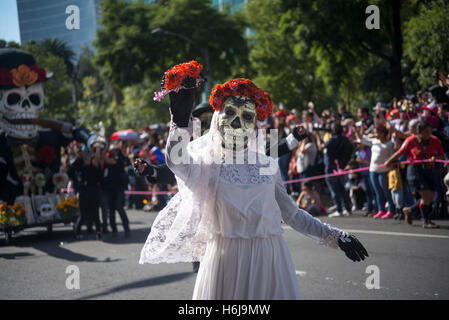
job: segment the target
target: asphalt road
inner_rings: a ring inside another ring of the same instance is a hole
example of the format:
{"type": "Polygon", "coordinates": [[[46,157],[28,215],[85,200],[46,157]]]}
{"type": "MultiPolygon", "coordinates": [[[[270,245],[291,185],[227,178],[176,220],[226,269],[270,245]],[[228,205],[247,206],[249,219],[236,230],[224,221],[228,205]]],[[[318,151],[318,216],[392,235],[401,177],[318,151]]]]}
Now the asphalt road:
{"type": "MultiPolygon", "coordinates": [[[[191,299],[196,275],[192,271],[192,265],[188,263],[149,265],[138,265],[140,252],[156,214],[133,210],[128,210],[132,231],[131,238],[125,238],[119,224],[119,237],[106,236],[99,242],[89,235],[79,242],[73,239],[70,226],[55,225],[52,234],[47,234],[44,228],[26,229],[15,235],[11,244],[6,247],[2,233],[0,237],[0,299],[191,299]],[[73,270],[68,266],[76,266],[79,270],[79,289],[66,287],[67,278],[73,277],[73,270]]],[[[449,221],[437,221],[443,228],[432,230],[422,229],[416,220],[412,226],[394,220],[380,221],[366,218],[357,212],[350,217],[334,218],[321,218],[325,222],[355,234],[368,250],[370,257],[363,262],[355,263],[346,258],[342,251],[318,245],[312,240],[286,226],[284,235],[293,258],[303,299],[449,299],[449,282],[446,277],[449,266],[449,221]],[[378,288],[367,289],[366,283],[377,285],[373,278],[378,275],[378,288]]]]}

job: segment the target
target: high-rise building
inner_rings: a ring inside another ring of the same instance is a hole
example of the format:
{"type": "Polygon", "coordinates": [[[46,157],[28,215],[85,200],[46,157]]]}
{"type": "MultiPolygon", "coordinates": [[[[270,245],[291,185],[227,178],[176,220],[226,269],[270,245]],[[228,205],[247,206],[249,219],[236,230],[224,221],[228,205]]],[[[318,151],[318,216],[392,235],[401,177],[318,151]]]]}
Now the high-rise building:
{"type": "Polygon", "coordinates": [[[95,38],[98,24],[100,0],[17,0],[21,42],[23,44],[31,40],[42,40],[46,38],[57,38],[63,40],[68,44],[78,57],[81,51],[82,47],[86,45],[93,49],[92,42],[95,38]],[[72,6],[76,6],[79,10],[79,25],[79,29],[73,27],[76,17],[75,11],[71,10],[72,6]]]}

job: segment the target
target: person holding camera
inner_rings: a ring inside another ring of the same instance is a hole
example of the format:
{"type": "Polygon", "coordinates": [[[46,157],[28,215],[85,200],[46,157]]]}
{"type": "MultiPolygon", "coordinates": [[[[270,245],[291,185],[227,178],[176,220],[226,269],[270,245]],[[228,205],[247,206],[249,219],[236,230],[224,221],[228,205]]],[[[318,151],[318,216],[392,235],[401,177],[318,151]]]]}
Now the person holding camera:
{"type": "Polygon", "coordinates": [[[116,236],[117,232],[117,228],[115,216],[115,210],[119,213],[125,233],[125,238],[130,235],[129,221],[124,207],[125,203],[125,194],[124,192],[129,182],[127,174],[125,171],[125,159],[119,146],[112,143],[109,147],[109,154],[105,154],[102,159],[104,166],[102,187],[105,194],[109,211],[109,220],[113,236],[116,236]]]}
{"type": "Polygon", "coordinates": [[[92,147],[89,151],[87,157],[84,151],[80,150],[78,153],[77,158],[69,168],[69,175],[72,179],[76,179],[79,193],[79,201],[80,215],[77,220],[74,227],[75,239],[81,239],[81,228],[83,223],[87,224],[88,233],[93,232],[92,228],[92,224],[95,224],[96,238],[100,239],[102,235],[101,230],[101,225],[99,217],[99,207],[101,172],[99,168],[101,153],[101,147],[92,147]]]}

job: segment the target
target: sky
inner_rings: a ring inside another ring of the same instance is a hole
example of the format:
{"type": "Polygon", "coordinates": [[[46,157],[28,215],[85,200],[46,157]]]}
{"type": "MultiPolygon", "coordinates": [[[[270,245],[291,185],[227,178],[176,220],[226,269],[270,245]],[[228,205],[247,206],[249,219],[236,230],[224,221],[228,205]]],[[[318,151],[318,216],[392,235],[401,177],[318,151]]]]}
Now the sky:
{"type": "Polygon", "coordinates": [[[16,0],[0,0],[0,39],[8,41],[15,41],[20,43],[20,37],[18,17],[17,9],[16,0]]]}

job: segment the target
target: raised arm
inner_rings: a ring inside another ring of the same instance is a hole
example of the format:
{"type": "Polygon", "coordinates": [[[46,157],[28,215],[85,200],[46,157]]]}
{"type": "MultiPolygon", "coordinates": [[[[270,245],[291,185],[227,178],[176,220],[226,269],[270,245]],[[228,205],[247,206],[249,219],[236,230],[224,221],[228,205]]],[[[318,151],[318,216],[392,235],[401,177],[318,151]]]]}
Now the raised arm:
{"type": "Polygon", "coordinates": [[[187,144],[189,143],[192,136],[192,127],[191,114],[194,102],[195,88],[191,89],[182,89],[177,92],[174,91],[170,92],[170,103],[171,121],[168,139],[166,147],[167,149],[167,166],[174,174],[183,180],[185,180],[189,177],[192,162],[187,153],[187,144]]]}

